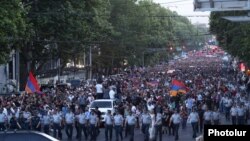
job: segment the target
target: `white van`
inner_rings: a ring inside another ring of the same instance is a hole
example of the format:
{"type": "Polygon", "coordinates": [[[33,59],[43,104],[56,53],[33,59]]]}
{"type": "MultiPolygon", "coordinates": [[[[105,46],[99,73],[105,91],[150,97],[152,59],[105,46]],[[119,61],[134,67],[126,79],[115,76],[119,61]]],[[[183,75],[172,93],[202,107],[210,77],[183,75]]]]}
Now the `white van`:
{"type": "Polygon", "coordinates": [[[91,103],[89,108],[91,109],[89,110],[95,109],[97,106],[98,108],[101,113],[101,119],[102,123],[104,121],[104,117],[109,109],[113,115],[114,111],[115,112],[116,103],[115,100],[107,99],[98,99],[100,100],[95,100],[92,102],[91,103]]]}

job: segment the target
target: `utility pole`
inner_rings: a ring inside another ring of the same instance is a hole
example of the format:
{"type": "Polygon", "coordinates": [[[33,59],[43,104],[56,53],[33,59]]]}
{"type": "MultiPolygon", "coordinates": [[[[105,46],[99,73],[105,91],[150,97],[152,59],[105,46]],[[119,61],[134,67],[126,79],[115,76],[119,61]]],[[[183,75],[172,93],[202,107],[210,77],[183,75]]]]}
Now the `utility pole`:
{"type": "Polygon", "coordinates": [[[143,61],[142,59],[143,63],[143,67],[145,67],[145,52],[143,50],[142,58],[143,56],[143,61]]]}
{"type": "Polygon", "coordinates": [[[89,79],[92,79],[92,47],[90,45],[89,50],[89,71],[90,69],[89,74],[89,79]]]}
{"type": "Polygon", "coordinates": [[[60,85],[60,80],[61,66],[61,60],[59,56],[58,61],[58,82],[60,85]]]}
{"type": "Polygon", "coordinates": [[[20,82],[19,84],[20,78],[20,57],[19,50],[16,50],[15,54],[16,56],[16,68],[15,72],[16,84],[16,91],[18,92],[20,89],[20,82]]]}

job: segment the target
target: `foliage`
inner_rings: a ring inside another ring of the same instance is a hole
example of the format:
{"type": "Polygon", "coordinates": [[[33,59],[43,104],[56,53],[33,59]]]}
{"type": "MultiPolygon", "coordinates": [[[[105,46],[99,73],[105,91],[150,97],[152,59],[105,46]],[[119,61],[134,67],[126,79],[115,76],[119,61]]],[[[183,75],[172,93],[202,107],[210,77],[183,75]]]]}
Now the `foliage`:
{"type": "Polygon", "coordinates": [[[219,42],[219,46],[220,46],[227,51],[227,52],[235,57],[238,57],[243,60],[249,63],[250,55],[250,47],[249,49],[250,43],[249,37],[250,31],[250,24],[248,23],[239,23],[231,22],[222,18],[224,16],[228,16],[245,15],[248,13],[244,12],[213,12],[211,13],[210,24],[210,30],[215,36],[216,34],[217,41],[219,42]]]}
{"type": "Polygon", "coordinates": [[[22,38],[23,38],[26,27],[25,19],[24,18],[26,13],[25,10],[20,2],[20,0],[2,0],[4,1],[0,1],[0,48],[0,64],[5,63],[9,60],[9,55],[12,50],[17,48],[18,47],[18,43],[21,37],[22,38]]]}
{"type": "MultiPolygon", "coordinates": [[[[0,13],[6,20],[0,21],[0,37],[11,36],[16,38],[21,37],[20,47],[22,60],[24,65],[30,64],[30,67],[36,71],[40,72],[49,59],[56,59],[60,58],[64,67],[69,60],[77,61],[81,59],[85,51],[92,47],[93,51],[93,65],[94,69],[99,68],[111,69],[115,67],[122,67],[125,60],[131,65],[153,64],[162,61],[166,60],[168,55],[171,54],[170,47],[179,47],[186,46],[187,48],[196,47],[197,42],[204,42],[204,37],[195,35],[204,28],[198,28],[192,24],[186,17],[183,17],[172,11],[152,2],[152,0],[95,0],[22,0],[22,5],[17,8],[12,8],[7,4],[0,5],[0,10],[8,9],[7,15],[2,12],[0,13]],[[162,48],[166,50],[156,51],[162,48]],[[9,22],[14,24],[5,24],[9,22]]],[[[1,48],[0,53],[9,54],[8,47],[11,47],[13,42],[6,42],[4,50],[1,48]]],[[[16,5],[20,4],[19,0],[4,2],[10,4],[15,2],[16,5]]],[[[27,69],[27,66],[22,67],[27,69]]]]}

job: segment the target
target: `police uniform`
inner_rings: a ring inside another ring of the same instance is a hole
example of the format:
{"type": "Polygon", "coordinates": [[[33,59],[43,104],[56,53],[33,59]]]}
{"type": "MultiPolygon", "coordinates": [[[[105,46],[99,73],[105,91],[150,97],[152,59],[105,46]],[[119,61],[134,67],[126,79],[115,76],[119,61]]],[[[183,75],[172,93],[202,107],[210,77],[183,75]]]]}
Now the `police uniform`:
{"type": "Polygon", "coordinates": [[[193,138],[196,138],[196,135],[198,131],[198,126],[199,116],[197,112],[191,112],[188,118],[188,119],[191,123],[193,131],[193,138]]]}
{"type": "Polygon", "coordinates": [[[172,121],[174,128],[175,140],[178,140],[179,136],[178,135],[179,125],[181,121],[181,117],[179,113],[175,113],[171,116],[170,121],[171,121],[170,124],[172,121]]]}
{"type": "Polygon", "coordinates": [[[230,113],[231,113],[232,125],[236,125],[237,109],[235,106],[231,108],[230,113]]]}
{"type": "Polygon", "coordinates": [[[60,113],[58,112],[52,115],[53,127],[53,135],[56,139],[57,135],[60,140],[61,138],[62,140],[62,135],[61,131],[62,125],[61,127],[62,118],[60,113]],[[59,134],[56,135],[57,132],[59,134]]]}
{"type": "Polygon", "coordinates": [[[120,140],[119,139],[119,135],[122,141],[123,138],[122,133],[122,127],[124,119],[123,118],[121,114],[118,114],[114,116],[114,125],[116,137],[116,141],[120,140]]]}
{"type": "Polygon", "coordinates": [[[18,119],[18,122],[21,127],[21,130],[25,130],[25,122],[26,120],[23,116],[22,114],[18,119]]]}
{"type": "Polygon", "coordinates": [[[49,134],[49,130],[51,121],[52,121],[52,117],[49,115],[45,115],[42,117],[43,125],[43,129],[46,134],[49,134]]]}
{"type": "Polygon", "coordinates": [[[135,116],[131,114],[132,115],[128,115],[126,118],[127,123],[128,127],[128,130],[130,134],[130,141],[133,141],[134,139],[134,130],[136,122],[136,117],[135,116]]]}
{"type": "Polygon", "coordinates": [[[151,117],[149,113],[143,113],[141,116],[142,131],[142,132],[144,135],[144,140],[147,141],[149,140],[149,128],[151,121],[151,117]]]}
{"type": "Polygon", "coordinates": [[[23,118],[25,119],[24,128],[25,130],[29,130],[30,129],[30,125],[31,113],[27,111],[24,111],[23,114],[23,118]]]}
{"type": "Polygon", "coordinates": [[[41,120],[39,116],[38,115],[34,115],[36,116],[32,117],[31,121],[32,129],[37,131],[41,131],[41,120]]]}
{"type": "Polygon", "coordinates": [[[162,141],[162,119],[163,117],[161,113],[157,113],[156,116],[155,131],[155,140],[157,141],[157,137],[159,133],[159,140],[162,141]]]}
{"type": "Polygon", "coordinates": [[[210,111],[206,111],[203,116],[204,118],[204,124],[209,125],[211,124],[212,118],[212,112],[210,111]]]}
{"type": "Polygon", "coordinates": [[[90,116],[89,116],[90,130],[91,140],[96,140],[97,132],[98,118],[96,114],[92,111],[90,116]]]}
{"type": "Polygon", "coordinates": [[[19,129],[18,124],[18,122],[15,116],[12,116],[10,120],[10,129],[13,130],[19,129]]]}
{"type": "Polygon", "coordinates": [[[106,141],[107,141],[109,140],[107,139],[112,140],[113,125],[113,118],[110,114],[106,114],[104,118],[105,126],[105,137],[106,141]],[[108,136],[109,133],[109,138],[108,136]]]}
{"type": "Polygon", "coordinates": [[[7,117],[4,113],[0,113],[0,131],[4,131],[6,129],[5,125],[7,118],[7,117]]]}
{"type": "Polygon", "coordinates": [[[74,116],[74,115],[71,111],[70,113],[66,113],[65,118],[66,126],[65,130],[67,135],[69,139],[72,139],[73,130],[74,116]]]}
{"type": "Polygon", "coordinates": [[[212,113],[212,120],[213,118],[214,125],[218,125],[219,124],[220,114],[219,112],[215,111],[213,112],[212,113]]]}
{"type": "Polygon", "coordinates": [[[79,113],[81,114],[77,115],[77,117],[79,125],[79,132],[78,136],[79,134],[79,139],[83,138],[82,137],[82,131],[83,131],[85,138],[86,141],[88,137],[87,123],[88,117],[87,119],[87,114],[83,113],[79,113]]]}
{"type": "Polygon", "coordinates": [[[237,110],[238,124],[239,125],[243,125],[244,123],[245,109],[242,107],[238,107],[237,110]]]}

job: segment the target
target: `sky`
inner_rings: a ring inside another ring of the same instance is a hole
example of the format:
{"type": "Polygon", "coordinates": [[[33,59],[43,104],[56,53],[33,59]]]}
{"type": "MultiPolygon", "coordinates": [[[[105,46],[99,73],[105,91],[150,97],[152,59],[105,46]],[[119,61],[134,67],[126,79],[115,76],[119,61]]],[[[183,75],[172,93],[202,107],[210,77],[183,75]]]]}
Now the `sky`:
{"type": "Polygon", "coordinates": [[[209,21],[209,16],[210,12],[196,12],[194,11],[193,2],[195,0],[152,0],[156,3],[157,3],[161,4],[164,7],[168,8],[173,11],[176,11],[179,15],[186,16],[187,16],[187,18],[191,20],[192,23],[203,23],[208,25],[209,21]],[[203,16],[203,17],[199,17],[199,16],[203,16]],[[206,17],[204,17],[205,14],[206,17]]]}

